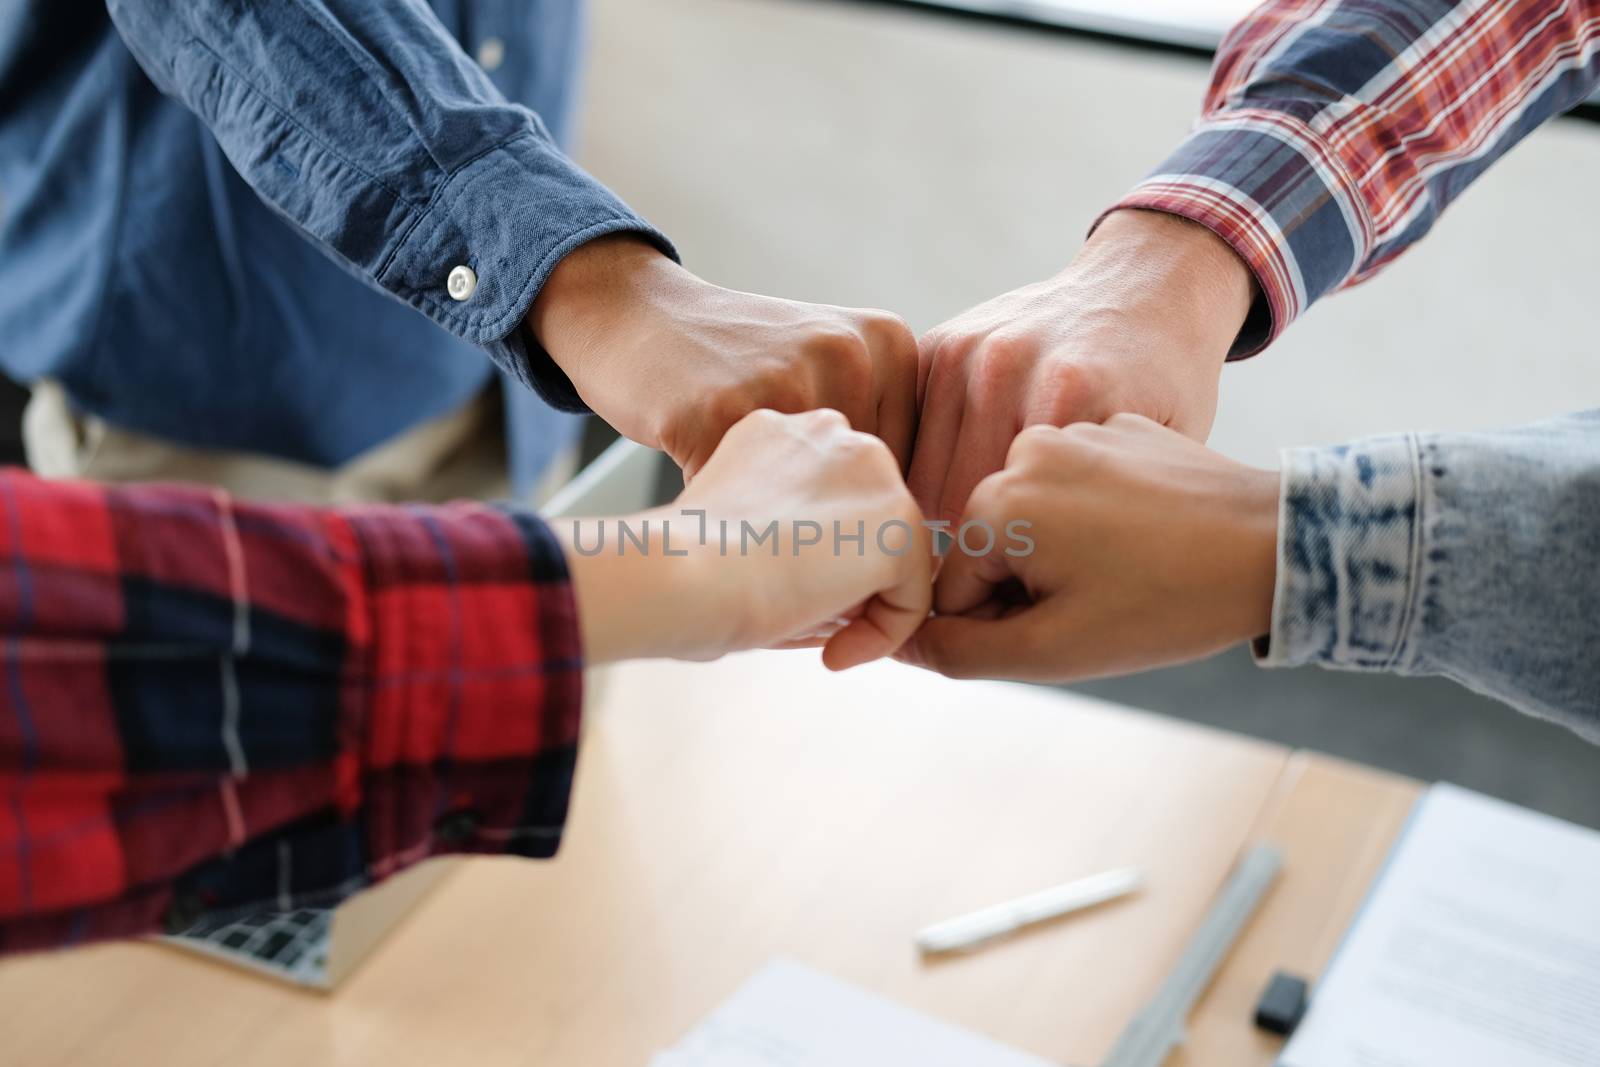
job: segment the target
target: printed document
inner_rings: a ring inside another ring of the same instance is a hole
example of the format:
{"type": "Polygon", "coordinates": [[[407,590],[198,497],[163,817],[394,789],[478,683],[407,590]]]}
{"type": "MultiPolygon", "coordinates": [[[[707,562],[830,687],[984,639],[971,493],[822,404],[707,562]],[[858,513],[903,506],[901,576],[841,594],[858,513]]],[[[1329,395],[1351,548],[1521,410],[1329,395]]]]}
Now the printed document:
{"type": "Polygon", "coordinates": [[[1426,793],[1312,998],[1308,1013],[1280,1058],[1280,1067],[1595,1067],[1600,1064],[1600,833],[1450,786],[1439,784],[1426,793]]]}
{"type": "Polygon", "coordinates": [[[1016,1051],[984,1037],[909,1010],[893,1002],[781,958],[768,963],[674,1048],[655,1057],[650,1067],[883,1067],[902,1064],[918,1067],[1058,1067],[1039,1058],[1016,1051]]]}

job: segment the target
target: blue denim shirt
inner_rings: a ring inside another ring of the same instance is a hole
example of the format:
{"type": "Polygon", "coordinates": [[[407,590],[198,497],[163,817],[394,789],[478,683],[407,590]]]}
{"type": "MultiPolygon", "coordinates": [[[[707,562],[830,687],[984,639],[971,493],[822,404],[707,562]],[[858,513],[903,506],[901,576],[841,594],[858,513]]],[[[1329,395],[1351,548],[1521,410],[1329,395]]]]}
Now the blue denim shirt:
{"type": "Polygon", "coordinates": [[[1261,657],[1269,667],[1313,663],[1340,668],[1444,675],[1530,713],[1562,723],[1591,740],[1600,741],[1600,409],[1501,432],[1383,436],[1331,448],[1294,449],[1284,453],[1280,512],[1278,575],[1270,640],[1261,657]]]}
{"type": "MultiPolygon", "coordinates": [[[[551,268],[572,248],[604,232],[638,231],[671,251],[664,239],[564,156],[554,141],[565,130],[580,22],[579,0],[297,0],[0,0],[0,365],[18,379],[57,378],[79,406],[121,426],[198,446],[249,450],[329,466],[465,402],[498,370],[568,408],[579,407],[570,385],[518,326],[551,268]],[[450,297],[445,281],[458,264],[476,272],[476,290],[464,301],[450,297]],[[503,60],[489,73],[468,55],[493,37],[503,60]]],[[[524,487],[572,431],[571,422],[522,389],[507,389],[517,482],[524,487]]]]}

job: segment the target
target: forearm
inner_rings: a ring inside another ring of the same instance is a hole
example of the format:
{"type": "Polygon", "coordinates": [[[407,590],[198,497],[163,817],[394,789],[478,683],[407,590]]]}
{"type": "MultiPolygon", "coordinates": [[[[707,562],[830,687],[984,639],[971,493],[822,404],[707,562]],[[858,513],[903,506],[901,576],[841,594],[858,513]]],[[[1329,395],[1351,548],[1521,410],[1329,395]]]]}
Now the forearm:
{"type": "Polygon", "coordinates": [[[1592,607],[1600,565],[1600,411],[1510,430],[1468,434],[1414,434],[1372,439],[1341,447],[1286,451],[1282,487],[1277,584],[1268,665],[1313,663],[1342,668],[1445,675],[1536,715],[1555,719],[1588,736],[1600,738],[1600,621],[1592,607]]]}
{"type": "Polygon", "coordinates": [[[0,629],[9,639],[12,685],[0,688],[0,788],[16,796],[22,816],[0,821],[0,952],[185,927],[208,912],[331,905],[368,883],[442,851],[551,856],[561,841],[578,740],[585,637],[596,660],[649,656],[711,658],[732,650],[811,640],[827,625],[825,661],[838,669],[894,652],[926,614],[931,552],[891,452],[831,411],[784,417],[768,410],[742,418],[671,511],[549,525],[527,511],[471,504],[335,509],[240,504],[218,490],[166,486],[105,487],[0,471],[0,629]],[[900,526],[897,552],[873,535],[900,526]]]}
{"type": "Polygon", "coordinates": [[[0,952],[183,927],[208,911],[331,905],[357,888],[438,852],[483,851],[549,856],[560,841],[578,733],[582,674],[576,615],[561,550],[537,518],[480,506],[323,510],[243,504],[217,491],[156,486],[117,488],[44,481],[11,472],[0,474],[0,509],[10,536],[0,544],[0,623],[12,640],[16,682],[0,700],[0,732],[29,739],[0,760],[0,780],[19,797],[26,818],[0,825],[0,952]]]}
{"type": "Polygon", "coordinates": [[[1600,0],[1553,0],[1484,6],[1445,0],[1387,4],[1269,0],[1232,30],[1219,53],[1203,116],[1191,135],[1118,206],[1175,212],[1206,226],[1233,247],[1255,274],[1262,299],[1233,348],[1235,358],[1258,351],[1323,294],[1371,275],[1424,235],[1442,211],[1477,175],[1539,124],[1584,99],[1600,80],[1600,0]]]}
{"type": "Polygon", "coordinates": [[[240,176],[305,234],[369,283],[408,304],[464,340],[483,346],[501,365],[563,406],[579,406],[570,386],[520,327],[549,274],[568,252],[606,233],[629,232],[671,254],[668,241],[562,154],[532,111],[507,101],[419,0],[374,4],[358,0],[311,0],[241,4],[219,0],[113,0],[108,7],[119,30],[150,79],[205,120],[240,176]]]}
{"type": "Polygon", "coordinates": [[[636,658],[709,658],[729,646],[728,628],[732,612],[709,595],[718,582],[707,566],[715,566],[698,540],[698,525],[691,515],[668,507],[631,516],[607,519],[566,519],[553,522],[553,533],[565,552],[572,579],[586,659],[592,665],[636,658]]]}

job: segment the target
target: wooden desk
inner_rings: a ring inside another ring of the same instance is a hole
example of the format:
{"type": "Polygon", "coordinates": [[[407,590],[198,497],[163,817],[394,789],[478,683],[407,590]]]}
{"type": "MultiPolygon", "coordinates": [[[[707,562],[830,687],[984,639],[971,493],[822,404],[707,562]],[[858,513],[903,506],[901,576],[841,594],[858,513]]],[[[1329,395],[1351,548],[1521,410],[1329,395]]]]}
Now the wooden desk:
{"type": "Polygon", "coordinates": [[[1286,766],[1277,790],[1264,808],[1251,838],[1274,842],[1285,852],[1285,864],[1278,880],[1191,1017],[1186,1045],[1168,1060],[1167,1067],[1229,1066],[1266,1067],[1274,1062],[1283,1041],[1253,1027],[1254,1006],[1273,972],[1281,968],[1313,979],[1322,973],[1409,815],[1422,787],[1419,782],[1322,756],[1296,752],[1286,766]]]}
{"type": "Polygon", "coordinates": [[[948,681],[889,663],[831,677],[805,655],[753,654],[710,667],[640,663],[613,671],[589,720],[568,842],[554,863],[482,860],[464,863],[334,996],[305,993],[152,944],[108,946],[0,964],[0,1064],[307,1066],[331,1064],[644,1066],[652,1051],[673,1042],[768,958],[781,953],[921,1009],[1068,1064],[1097,1063],[1135,1007],[1156,988],[1247,838],[1262,833],[1289,844],[1289,872],[1201,1008],[1183,1063],[1269,1063],[1273,1046],[1249,1030],[1249,1005],[1273,966],[1320,967],[1404,814],[1416,786],[1245,739],[1039,689],[948,681]],[[914,953],[910,934],[923,923],[1107,867],[1136,862],[1150,870],[1145,893],[969,956],[927,964],[914,953]]]}

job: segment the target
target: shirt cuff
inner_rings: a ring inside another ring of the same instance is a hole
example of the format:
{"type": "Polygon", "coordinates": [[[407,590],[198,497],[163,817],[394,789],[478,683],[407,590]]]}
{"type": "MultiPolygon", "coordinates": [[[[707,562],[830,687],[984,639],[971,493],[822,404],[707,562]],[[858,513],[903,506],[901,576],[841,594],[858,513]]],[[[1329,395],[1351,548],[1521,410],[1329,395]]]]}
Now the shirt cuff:
{"type": "Polygon", "coordinates": [[[1258,109],[1239,109],[1204,119],[1155,171],[1106,212],[1132,208],[1177,214],[1206,227],[1231,246],[1253,273],[1262,294],[1229,354],[1230,359],[1244,358],[1264,349],[1317,298],[1347,282],[1373,246],[1373,228],[1366,206],[1346,166],[1310,127],[1288,113],[1258,109]]]}
{"type": "Polygon", "coordinates": [[[374,881],[433,854],[486,851],[544,858],[556,853],[564,826],[579,735],[582,693],[582,659],[576,606],[562,550],[543,521],[528,513],[473,504],[410,513],[382,512],[354,519],[364,550],[371,648],[365,715],[359,742],[358,788],[344,802],[362,810],[369,872],[374,881]]]}
{"type": "Polygon", "coordinates": [[[498,365],[560,410],[586,411],[567,377],[521,326],[529,309],[556,265],[570,252],[589,241],[614,233],[633,233],[676,260],[677,252],[666,236],[631,211],[618,197],[583,171],[545,139],[529,131],[483,153],[450,176],[375,275],[380,285],[462,339],[485,348],[498,365]],[[451,286],[451,276],[462,268],[472,273],[467,288],[451,286]]]}
{"type": "Polygon", "coordinates": [[[1374,438],[1353,445],[1285,450],[1283,454],[1276,583],[1270,636],[1253,648],[1259,665],[1270,667],[1295,666],[1311,663],[1356,670],[1391,670],[1406,660],[1419,597],[1415,578],[1419,574],[1421,477],[1418,443],[1413,434],[1374,438]]]}

